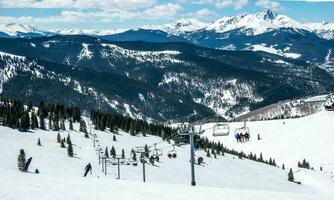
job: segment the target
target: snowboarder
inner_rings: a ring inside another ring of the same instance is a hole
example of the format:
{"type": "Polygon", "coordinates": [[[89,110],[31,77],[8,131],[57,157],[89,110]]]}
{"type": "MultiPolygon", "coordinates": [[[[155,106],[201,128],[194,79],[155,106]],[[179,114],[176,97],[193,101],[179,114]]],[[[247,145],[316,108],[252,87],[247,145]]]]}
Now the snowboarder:
{"type": "Polygon", "coordinates": [[[92,173],[92,167],[90,162],[86,165],[85,170],[84,177],[86,177],[89,171],[92,173]]]}
{"type": "Polygon", "coordinates": [[[31,163],[32,159],[32,157],[30,157],[25,164],[24,170],[22,171],[27,172],[28,171],[30,163],[31,163]]]}

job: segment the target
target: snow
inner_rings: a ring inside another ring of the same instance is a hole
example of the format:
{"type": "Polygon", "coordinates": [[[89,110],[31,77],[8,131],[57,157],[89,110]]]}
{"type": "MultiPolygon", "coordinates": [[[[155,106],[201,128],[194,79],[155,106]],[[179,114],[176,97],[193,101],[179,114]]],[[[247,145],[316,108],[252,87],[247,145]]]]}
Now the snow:
{"type": "Polygon", "coordinates": [[[151,25],[153,24],[146,25],[142,27],[143,29],[154,30],[160,30],[173,35],[179,35],[184,34],[188,32],[191,32],[199,30],[205,27],[208,24],[199,21],[195,19],[189,18],[187,19],[180,19],[175,22],[175,23],[160,25],[151,25]]]}
{"type": "Polygon", "coordinates": [[[96,36],[111,35],[121,33],[127,31],[127,29],[106,29],[102,30],[88,29],[65,29],[63,30],[55,30],[54,32],[61,35],[92,35],[96,36]]]}
{"type": "Polygon", "coordinates": [[[305,26],[312,31],[313,31],[318,35],[323,38],[329,40],[334,39],[334,23],[323,22],[321,23],[307,23],[303,25],[305,26]]]}
{"type": "Polygon", "coordinates": [[[88,47],[89,47],[89,44],[84,43],[82,44],[83,48],[79,54],[78,56],[78,60],[82,60],[83,58],[90,59],[94,56],[93,55],[92,51],[90,51],[88,47]]]}
{"type": "MultiPolygon", "coordinates": [[[[96,145],[104,149],[106,145],[110,148],[113,144],[118,154],[124,147],[127,158],[131,149],[136,146],[151,145],[157,142],[157,147],[162,149],[164,153],[156,167],[146,164],[146,173],[147,183],[142,183],[142,168],[140,163],[137,167],[125,165],[121,165],[121,180],[116,180],[117,174],[117,166],[110,164],[107,167],[108,176],[101,172],[101,167],[98,163],[97,151],[93,146],[92,135],[88,140],[83,133],[76,131],[60,131],[61,136],[66,137],[70,133],[75,155],[72,159],[68,157],[66,149],[62,149],[56,141],[57,132],[37,130],[26,133],[0,126],[0,152],[4,152],[0,158],[0,183],[6,183],[1,185],[0,199],[17,199],[30,200],[42,198],[46,200],[53,199],[106,199],[110,198],[130,200],[135,199],[149,199],[158,198],[162,200],[179,199],[201,199],[205,200],[216,199],[271,199],[278,200],[285,199],[294,200],[329,199],[333,198],[333,179],[328,171],[324,172],[305,170],[295,171],[295,177],[303,182],[302,186],[287,181],[287,171],[277,168],[245,159],[241,160],[234,156],[226,154],[217,158],[207,158],[202,150],[196,152],[196,156],[203,156],[206,164],[202,166],[195,166],[197,187],[190,187],[189,145],[176,147],[177,159],[168,159],[165,154],[172,149],[171,145],[154,136],[132,136],[122,131],[116,136],[117,142],[112,141],[112,133],[92,130],[97,136],[98,141],[96,145]],[[16,159],[20,148],[25,150],[27,157],[33,157],[30,167],[30,172],[39,169],[40,174],[26,173],[18,173],[16,159]],[[84,166],[89,162],[93,163],[93,173],[86,178],[82,178],[84,166]],[[42,146],[36,146],[37,138],[41,139],[42,146]]],[[[267,137],[264,133],[262,142],[268,142],[267,137]]],[[[77,122],[73,127],[78,130],[77,122]]]]}
{"type": "Polygon", "coordinates": [[[163,68],[165,67],[164,63],[166,62],[179,63],[184,62],[177,58],[177,56],[182,53],[178,51],[167,50],[161,51],[140,51],[128,49],[123,48],[116,45],[102,43],[101,46],[104,47],[100,53],[101,53],[102,57],[107,58],[113,58],[118,59],[116,58],[122,57],[123,59],[124,56],[134,60],[139,63],[145,62],[149,62],[156,63],[156,67],[159,68],[163,68]]]}
{"type": "Polygon", "coordinates": [[[27,25],[25,25],[14,23],[11,23],[7,24],[0,24],[0,32],[2,32],[8,34],[10,36],[16,36],[20,33],[35,33],[44,34],[45,32],[46,31],[39,30],[27,25]]]}
{"type": "Polygon", "coordinates": [[[262,51],[286,57],[296,59],[302,56],[299,54],[291,52],[283,52],[282,50],[278,50],[276,49],[272,46],[268,47],[264,45],[266,44],[255,44],[257,45],[252,45],[246,48],[247,49],[255,51],[262,51]]]}
{"type": "Polygon", "coordinates": [[[281,15],[276,14],[269,10],[268,11],[255,14],[244,14],[237,16],[227,16],[217,20],[209,24],[205,29],[214,31],[218,33],[222,33],[234,30],[240,29],[246,33],[246,35],[258,35],[270,31],[274,29],[285,28],[290,27],[296,29],[306,29],[303,25],[287,16],[281,15]]]}
{"type": "MultiPolygon", "coordinates": [[[[243,122],[228,123],[231,129],[230,137],[214,138],[209,130],[202,136],[207,137],[211,140],[220,141],[224,143],[227,147],[239,150],[243,150],[246,154],[250,152],[255,153],[258,155],[262,152],[265,157],[269,156],[276,159],[276,161],[280,166],[284,163],[286,167],[290,167],[297,168],[297,161],[301,161],[305,158],[317,171],[321,166],[327,171],[334,171],[334,160],[332,154],[334,147],[332,142],[333,137],[334,127],[329,125],[333,123],[334,117],[334,112],[322,111],[315,114],[303,118],[265,121],[257,121],[247,122],[247,127],[249,127],[251,134],[251,141],[243,144],[235,142],[234,131],[237,128],[242,127],[243,122]],[[257,134],[260,134],[262,140],[257,140],[257,134]]],[[[208,128],[213,126],[213,124],[206,124],[203,128],[208,128]]]]}

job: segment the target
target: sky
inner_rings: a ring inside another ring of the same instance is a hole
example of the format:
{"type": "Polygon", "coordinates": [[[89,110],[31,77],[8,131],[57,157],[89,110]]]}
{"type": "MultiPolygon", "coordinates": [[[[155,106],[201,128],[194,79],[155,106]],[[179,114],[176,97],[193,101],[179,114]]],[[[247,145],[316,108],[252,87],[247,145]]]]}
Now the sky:
{"type": "Polygon", "coordinates": [[[177,19],[188,18],[194,18],[204,22],[210,22],[216,19],[226,16],[237,15],[245,13],[255,13],[264,11],[270,9],[277,13],[286,15],[300,22],[334,22],[334,0],[0,0],[0,24],[7,23],[18,23],[30,25],[43,29],[49,30],[78,28],[79,29],[121,29],[136,28],[148,24],[162,24],[175,22],[177,19]]]}

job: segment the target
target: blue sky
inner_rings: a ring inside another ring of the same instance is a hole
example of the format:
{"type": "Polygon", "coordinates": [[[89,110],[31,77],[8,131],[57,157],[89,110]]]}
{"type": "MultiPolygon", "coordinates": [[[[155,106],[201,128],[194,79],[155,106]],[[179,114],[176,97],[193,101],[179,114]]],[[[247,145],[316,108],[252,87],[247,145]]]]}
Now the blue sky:
{"type": "Polygon", "coordinates": [[[244,13],[254,13],[263,11],[267,9],[271,9],[278,13],[287,15],[301,22],[321,22],[323,21],[334,22],[334,0],[0,0],[0,23],[8,23],[13,22],[33,25],[40,28],[47,29],[60,29],[69,28],[92,29],[106,29],[129,28],[141,27],[146,24],[160,24],[169,23],[182,18],[195,18],[201,21],[208,22],[221,17],[229,15],[236,15],[244,13]]]}

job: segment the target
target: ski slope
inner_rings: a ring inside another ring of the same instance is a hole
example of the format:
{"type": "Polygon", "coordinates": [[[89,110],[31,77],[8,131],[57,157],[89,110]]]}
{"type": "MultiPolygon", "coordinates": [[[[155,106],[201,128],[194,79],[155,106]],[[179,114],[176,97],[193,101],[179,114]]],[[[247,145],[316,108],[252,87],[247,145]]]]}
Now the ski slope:
{"type": "MultiPolygon", "coordinates": [[[[176,147],[177,159],[169,159],[166,155],[168,151],[172,149],[172,145],[162,141],[160,137],[150,136],[145,137],[139,136],[131,136],[127,133],[120,131],[116,143],[112,139],[112,133],[93,130],[97,137],[96,147],[101,146],[104,152],[105,145],[110,149],[113,144],[118,154],[122,153],[120,149],[125,148],[126,157],[129,157],[130,150],[136,146],[151,145],[158,143],[157,147],[163,149],[164,154],[155,166],[146,164],[146,183],[142,183],[142,168],[140,163],[136,166],[121,165],[121,180],[116,180],[117,174],[117,166],[111,164],[107,165],[107,176],[102,173],[98,160],[98,153],[94,147],[92,137],[85,139],[83,133],[76,131],[66,131],[60,132],[63,138],[70,133],[75,155],[73,158],[67,157],[67,149],[62,149],[56,141],[57,132],[37,130],[25,133],[5,127],[0,126],[0,199],[8,199],[31,200],[42,199],[46,200],[57,199],[123,199],[127,200],[156,199],[166,200],[175,199],[201,199],[205,200],[212,199],[298,199],[332,199],[334,195],[333,191],[334,181],[328,172],[301,170],[295,171],[295,179],[303,181],[302,186],[287,181],[287,170],[255,162],[245,159],[241,160],[234,156],[226,154],[216,158],[206,158],[204,151],[197,151],[195,156],[203,156],[206,164],[202,166],[196,166],[196,175],[197,187],[190,187],[190,180],[189,145],[176,147]],[[27,158],[32,157],[29,173],[22,173],[17,170],[17,160],[18,152],[22,148],[26,151],[27,158]],[[84,168],[90,161],[94,172],[83,179],[84,168]],[[41,139],[42,146],[37,146],[37,138],[41,139]],[[40,174],[33,174],[36,168],[40,170],[40,174]]],[[[264,138],[261,142],[268,141],[263,133],[264,138]]],[[[78,124],[75,124],[75,130],[78,130],[78,124]]]]}
{"type": "MultiPolygon", "coordinates": [[[[231,131],[230,135],[225,137],[213,137],[210,129],[204,132],[203,136],[215,141],[220,141],[229,148],[233,148],[240,151],[241,150],[248,154],[249,152],[256,153],[258,156],[262,151],[264,158],[269,159],[269,157],[275,158],[280,167],[284,163],[286,167],[297,168],[297,162],[305,159],[318,171],[321,165],[325,171],[334,171],[334,158],[333,154],[334,150],[334,128],[333,124],[334,120],[334,112],[326,111],[322,111],[302,118],[262,121],[253,121],[245,123],[249,127],[251,134],[250,141],[245,143],[237,143],[235,137],[235,129],[242,127],[244,123],[242,122],[228,123],[231,131]],[[260,134],[261,140],[256,139],[258,134],[260,134]]],[[[213,123],[209,124],[205,124],[202,128],[206,129],[213,127],[213,123]]]]}

